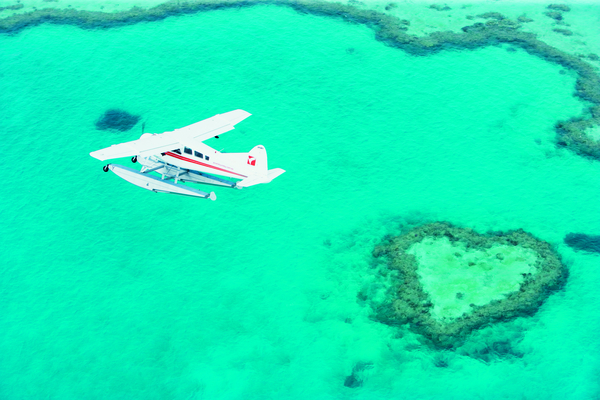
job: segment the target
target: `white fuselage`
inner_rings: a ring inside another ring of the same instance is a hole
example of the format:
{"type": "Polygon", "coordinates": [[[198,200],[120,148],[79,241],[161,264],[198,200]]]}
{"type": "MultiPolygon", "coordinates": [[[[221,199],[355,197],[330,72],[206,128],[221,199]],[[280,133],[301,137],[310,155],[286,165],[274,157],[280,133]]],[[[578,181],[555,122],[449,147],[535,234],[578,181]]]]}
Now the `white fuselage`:
{"type": "Polygon", "coordinates": [[[249,172],[240,162],[245,153],[222,153],[200,142],[194,149],[183,147],[162,153],[158,158],[167,163],[181,168],[186,169],[224,176],[232,178],[243,179],[249,176],[249,172]]]}

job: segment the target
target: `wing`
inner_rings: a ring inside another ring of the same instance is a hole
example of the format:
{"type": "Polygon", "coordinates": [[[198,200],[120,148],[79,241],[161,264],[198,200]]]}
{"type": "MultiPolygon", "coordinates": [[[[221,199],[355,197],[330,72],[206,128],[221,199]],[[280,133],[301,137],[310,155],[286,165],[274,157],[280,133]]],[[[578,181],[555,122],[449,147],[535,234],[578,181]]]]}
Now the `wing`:
{"type": "Polygon", "coordinates": [[[109,159],[134,156],[139,155],[144,156],[148,156],[172,150],[179,147],[179,141],[164,134],[144,134],[140,139],[115,145],[99,150],[90,153],[91,156],[102,161],[109,159]]]}
{"type": "Polygon", "coordinates": [[[222,114],[218,114],[212,117],[185,127],[171,131],[158,134],[144,134],[140,139],[115,145],[96,151],[90,153],[91,156],[102,161],[109,159],[134,156],[150,156],[178,148],[180,145],[196,141],[203,141],[226,132],[234,129],[234,125],[240,122],[251,115],[251,114],[243,110],[235,110],[222,114]]]}

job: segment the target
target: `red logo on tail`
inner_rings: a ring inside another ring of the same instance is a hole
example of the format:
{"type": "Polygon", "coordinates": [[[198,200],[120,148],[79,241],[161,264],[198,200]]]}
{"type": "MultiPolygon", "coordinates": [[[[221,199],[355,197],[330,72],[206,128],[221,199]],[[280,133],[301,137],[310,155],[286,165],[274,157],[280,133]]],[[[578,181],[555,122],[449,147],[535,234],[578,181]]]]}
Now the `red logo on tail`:
{"type": "Polygon", "coordinates": [[[254,166],[256,165],[256,158],[252,156],[249,155],[248,157],[247,164],[254,166]]]}

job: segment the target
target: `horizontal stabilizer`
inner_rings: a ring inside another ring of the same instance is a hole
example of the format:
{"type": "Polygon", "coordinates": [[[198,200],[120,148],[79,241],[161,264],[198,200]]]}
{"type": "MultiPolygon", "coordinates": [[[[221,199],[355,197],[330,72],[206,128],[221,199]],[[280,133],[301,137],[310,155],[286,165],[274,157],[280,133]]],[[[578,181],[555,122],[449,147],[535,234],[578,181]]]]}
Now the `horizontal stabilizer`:
{"type": "Polygon", "coordinates": [[[258,184],[271,182],[274,179],[286,171],[280,168],[276,168],[268,171],[267,175],[259,176],[252,176],[245,179],[237,183],[237,187],[245,187],[252,186],[258,184]]]}
{"type": "Polygon", "coordinates": [[[202,198],[206,198],[212,200],[216,200],[216,196],[213,192],[209,193],[203,192],[185,185],[173,183],[148,174],[142,173],[134,169],[115,164],[109,164],[108,166],[110,170],[123,179],[135,185],[151,191],[175,194],[202,198]]]}

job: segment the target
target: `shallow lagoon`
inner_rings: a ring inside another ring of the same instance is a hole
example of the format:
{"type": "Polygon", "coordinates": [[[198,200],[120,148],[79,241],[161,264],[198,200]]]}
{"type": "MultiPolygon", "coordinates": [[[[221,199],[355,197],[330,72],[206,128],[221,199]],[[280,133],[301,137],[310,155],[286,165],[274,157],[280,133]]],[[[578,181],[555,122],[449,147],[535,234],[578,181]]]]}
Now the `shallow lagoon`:
{"type": "Polygon", "coordinates": [[[589,355],[596,353],[598,256],[573,252],[561,242],[567,232],[596,232],[600,222],[600,164],[554,146],[554,123],[581,114],[586,105],[572,96],[576,76],[561,67],[504,46],[415,57],[378,43],[368,27],[296,13],[277,6],[259,6],[247,9],[216,11],[108,30],[86,31],[75,27],[44,25],[1,39],[0,126],[6,148],[4,163],[21,172],[5,174],[0,205],[2,212],[2,296],[0,393],[5,398],[47,397],[52,398],[344,398],[474,398],[482,397],[588,398],[595,393],[598,362],[589,355]],[[440,354],[419,344],[417,336],[370,321],[370,310],[356,299],[359,290],[373,281],[370,253],[375,243],[404,222],[443,220],[485,231],[522,228],[555,245],[572,270],[566,290],[553,296],[536,316],[480,331],[472,342],[510,341],[522,356],[499,355],[489,362],[459,353],[444,354],[447,367],[438,367],[440,354]],[[246,151],[260,142],[268,149],[270,166],[288,170],[272,184],[236,191],[218,189],[216,202],[147,193],[101,171],[102,164],[88,156],[89,151],[139,136],[141,125],[123,134],[95,130],[94,121],[113,106],[141,116],[147,132],[160,132],[180,127],[221,112],[242,108],[254,114],[235,130],[207,143],[225,151],[246,151]],[[358,361],[373,363],[362,388],[350,389],[342,384],[358,361]]]}

